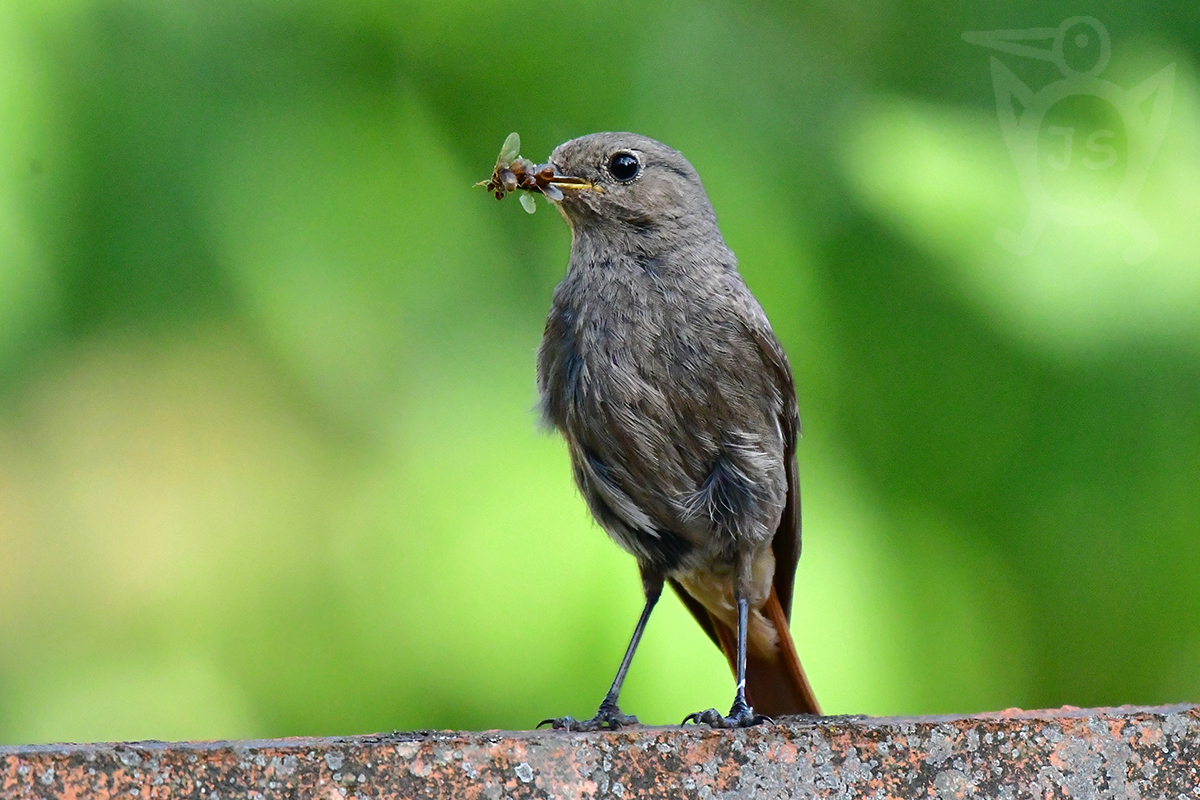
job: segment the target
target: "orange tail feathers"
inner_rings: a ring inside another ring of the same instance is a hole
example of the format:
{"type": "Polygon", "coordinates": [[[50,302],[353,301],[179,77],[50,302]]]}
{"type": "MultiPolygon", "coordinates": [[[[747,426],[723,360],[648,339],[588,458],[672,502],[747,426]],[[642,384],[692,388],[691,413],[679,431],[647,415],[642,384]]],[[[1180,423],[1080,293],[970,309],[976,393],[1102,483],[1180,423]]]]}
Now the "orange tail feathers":
{"type": "MultiPolygon", "coordinates": [[[[761,610],[774,627],[779,645],[779,654],[772,660],[748,651],[746,670],[746,690],[747,700],[756,712],[771,716],[802,714],[821,715],[821,710],[801,665],[790,631],[789,623],[773,588],[766,604],[761,610]]],[[[712,621],[723,651],[736,675],[736,661],[737,643],[736,634],[713,616],[712,621]]]]}

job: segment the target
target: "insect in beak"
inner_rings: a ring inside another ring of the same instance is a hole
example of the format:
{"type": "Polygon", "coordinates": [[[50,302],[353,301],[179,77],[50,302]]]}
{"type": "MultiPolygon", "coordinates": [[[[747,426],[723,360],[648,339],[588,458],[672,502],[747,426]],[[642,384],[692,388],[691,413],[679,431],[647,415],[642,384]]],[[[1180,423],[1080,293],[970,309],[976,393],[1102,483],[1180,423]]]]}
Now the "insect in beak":
{"type": "Polygon", "coordinates": [[[484,187],[499,199],[519,189],[526,191],[521,196],[521,204],[529,213],[533,213],[536,207],[531,192],[540,192],[549,200],[560,203],[564,198],[563,189],[574,190],[589,189],[601,192],[602,188],[585,179],[560,174],[554,165],[549,163],[538,165],[519,155],[520,138],[514,131],[505,141],[498,158],[491,178],[475,185],[484,187]]]}

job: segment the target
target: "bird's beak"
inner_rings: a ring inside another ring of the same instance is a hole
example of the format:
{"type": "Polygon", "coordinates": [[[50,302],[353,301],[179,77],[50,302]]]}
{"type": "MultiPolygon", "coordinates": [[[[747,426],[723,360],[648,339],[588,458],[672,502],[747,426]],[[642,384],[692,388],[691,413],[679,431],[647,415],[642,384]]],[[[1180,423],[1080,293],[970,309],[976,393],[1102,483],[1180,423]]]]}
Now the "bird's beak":
{"type": "Polygon", "coordinates": [[[1060,32],[1059,28],[1034,28],[1021,30],[971,31],[962,33],[961,39],[969,43],[1024,57],[1048,61],[1054,61],[1056,57],[1053,47],[1041,47],[1031,46],[1023,42],[1050,42],[1051,46],[1060,32]]]}
{"type": "Polygon", "coordinates": [[[563,189],[598,189],[595,185],[586,179],[575,177],[558,175],[556,171],[554,177],[550,180],[550,184],[563,189]]]}
{"type": "Polygon", "coordinates": [[[569,176],[559,175],[556,168],[553,175],[543,186],[539,180],[539,185],[546,198],[555,202],[560,202],[564,200],[565,196],[563,189],[573,192],[586,189],[598,191],[602,191],[599,187],[585,179],[569,176]]]}
{"type": "Polygon", "coordinates": [[[563,174],[558,165],[551,161],[547,164],[553,168],[554,176],[550,179],[549,184],[559,189],[563,189],[576,191],[581,190],[585,190],[603,191],[600,187],[585,179],[563,174]]]}

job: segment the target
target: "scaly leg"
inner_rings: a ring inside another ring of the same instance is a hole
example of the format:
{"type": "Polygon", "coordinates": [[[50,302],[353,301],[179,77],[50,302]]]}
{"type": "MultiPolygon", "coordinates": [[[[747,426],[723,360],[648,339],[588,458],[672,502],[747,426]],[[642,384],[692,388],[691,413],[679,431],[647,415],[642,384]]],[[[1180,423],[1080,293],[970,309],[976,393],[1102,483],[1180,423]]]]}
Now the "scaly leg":
{"type": "Polygon", "coordinates": [[[723,716],[713,708],[700,712],[691,713],[684,719],[683,724],[690,722],[704,723],[714,728],[735,728],[748,727],[771,721],[768,717],[755,713],[745,697],[747,644],[748,614],[748,599],[739,592],[737,599],[738,612],[737,681],[734,701],[728,716],[723,716]]]}
{"type": "Polygon", "coordinates": [[[588,720],[577,720],[569,716],[543,720],[538,726],[549,724],[556,729],[574,731],[616,730],[629,725],[638,724],[636,716],[623,714],[618,707],[618,698],[626,675],[651,613],[661,595],[664,579],[662,575],[642,566],[642,580],[646,601],[640,617],[612,684],[594,717],[588,720]]]}

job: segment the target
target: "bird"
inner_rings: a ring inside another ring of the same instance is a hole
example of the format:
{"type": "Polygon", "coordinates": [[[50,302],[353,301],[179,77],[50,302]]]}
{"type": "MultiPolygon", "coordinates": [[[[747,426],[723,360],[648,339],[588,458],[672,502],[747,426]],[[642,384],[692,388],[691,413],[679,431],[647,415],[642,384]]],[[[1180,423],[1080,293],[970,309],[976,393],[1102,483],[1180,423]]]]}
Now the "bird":
{"type": "Polygon", "coordinates": [[[565,439],[577,487],[600,528],[636,559],[646,602],[611,686],[592,719],[552,718],[540,723],[567,730],[618,729],[639,721],[619,709],[619,692],[663,585],[669,585],[728,660],[735,677],[734,701],[727,715],[710,708],[683,719],[720,728],[750,727],[780,715],[821,713],[788,629],[796,569],[801,550],[801,523],[796,448],[800,425],[795,386],[788,359],[764,312],[737,269],[737,259],[722,238],[712,204],[695,169],[682,154],[656,140],[634,133],[602,132],[575,138],[555,148],[550,158],[552,199],[573,234],[567,272],[555,290],[536,361],[540,414],[565,439]]]}

